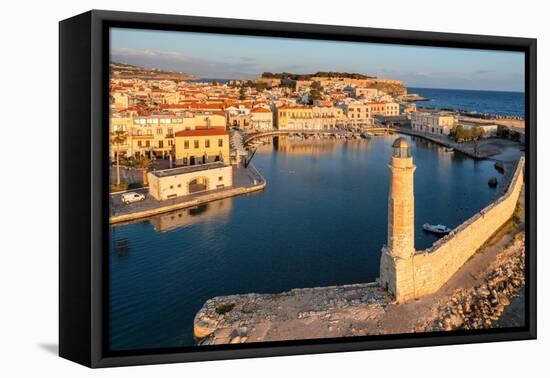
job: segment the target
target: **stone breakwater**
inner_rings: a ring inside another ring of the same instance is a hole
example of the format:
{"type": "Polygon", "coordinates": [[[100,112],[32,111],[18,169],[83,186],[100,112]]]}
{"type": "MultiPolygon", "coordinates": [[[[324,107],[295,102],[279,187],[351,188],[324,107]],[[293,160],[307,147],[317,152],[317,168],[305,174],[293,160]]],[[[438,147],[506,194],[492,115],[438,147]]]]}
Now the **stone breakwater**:
{"type": "MultiPolygon", "coordinates": [[[[512,242],[490,246],[471,259],[457,275],[437,293],[406,303],[397,303],[376,283],[297,289],[277,294],[250,294],[216,297],[207,301],[195,317],[194,332],[199,345],[207,345],[305,339],[455,330],[460,329],[477,329],[495,327],[506,312],[513,307],[508,304],[520,295],[524,287],[525,251],[524,232],[514,229],[512,242]],[[491,255],[490,249],[499,251],[487,265],[484,259],[491,255]],[[484,267],[477,271],[480,264],[484,267]]],[[[524,321],[524,306],[514,309],[516,317],[522,321],[507,326],[522,326],[524,321]]]]}
{"type": "Polygon", "coordinates": [[[437,319],[427,328],[433,331],[463,329],[480,329],[493,327],[495,322],[498,321],[509,304],[511,299],[520,295],[525,284],[525,245],[524,234],[520,233],[516,238],[513,244],[497,257],[496,261],[492,263],[485,278],[480,284],[473,288],[457,290],[439,306],[437,319]]]}

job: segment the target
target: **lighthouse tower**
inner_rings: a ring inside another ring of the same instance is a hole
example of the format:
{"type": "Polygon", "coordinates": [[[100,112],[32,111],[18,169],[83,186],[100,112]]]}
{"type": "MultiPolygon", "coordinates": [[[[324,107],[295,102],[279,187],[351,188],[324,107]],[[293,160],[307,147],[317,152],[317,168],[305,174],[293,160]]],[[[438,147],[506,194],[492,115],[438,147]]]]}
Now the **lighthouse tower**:
{"type": "Polygon", "coordinates": [[[387,245],[383,247],[380,268],[380,284],[398,299],[406,299],[414,296],[414,281],[413,258],[415,250],[414,245],[414,174],[416,167],[413,163],[409,142],[404,138],[399,138],[392,144],[392,157],[389,165],[390,173],[390,185],[388,201],[388,233],[387,245]]]}

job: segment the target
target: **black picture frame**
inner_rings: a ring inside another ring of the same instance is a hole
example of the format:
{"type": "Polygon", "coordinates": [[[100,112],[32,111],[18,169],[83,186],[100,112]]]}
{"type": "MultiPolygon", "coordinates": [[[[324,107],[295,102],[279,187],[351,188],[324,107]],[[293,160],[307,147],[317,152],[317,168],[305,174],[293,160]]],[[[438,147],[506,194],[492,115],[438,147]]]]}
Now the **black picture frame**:
{"type": "Polygon", "coordinates": [[[100,367],[303,354],[489,342],[536,339],[536,114],[537,62],[536,39],[336,26],[215,18],[93,10],[62,21],[59,25],[59,187],[59,356],[90,367],[100,367]],[[108,352],[106,341],[106,306],[108,232],[108,129],[109,27],[116,27],[310,39],[497,50],[525,52],[525,80],[526,164],[525,168],[526,218],[526,326],[521,328],[501,328],[480,331],[410,334],[318,340],[271,342],[249,344],[138,351],[127,353],[108,352]]]}

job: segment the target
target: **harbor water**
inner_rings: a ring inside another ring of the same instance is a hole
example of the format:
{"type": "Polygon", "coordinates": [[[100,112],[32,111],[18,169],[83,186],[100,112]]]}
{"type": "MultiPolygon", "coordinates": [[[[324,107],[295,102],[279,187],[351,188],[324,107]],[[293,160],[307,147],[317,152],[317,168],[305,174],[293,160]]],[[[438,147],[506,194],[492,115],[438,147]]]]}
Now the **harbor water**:
{"type": "MultiPolygon", "coordinates": [[[[374,281],[378,277],[380,253],[387,236],[387,202],[391,145],[396,136],[381,136],[366,140],[344,141],[312,141],[292,142],[283,146],[266,145],[260,148],[252,160],[267,182],[266,190],[252,194],[218,201],[196,208],[182,210],[128,224],[111,226],[110,231],[109,266],[109,341],[111,350],[124,350],[189,346],[193,345],[193,318],[206,300],[215,296],[246,293],[277,293],[295,288],[335,285],[374,281]]],[[[411,141],[413,157],[417,168],[415,174],[415,249],[428,248],[438,238],[422,230],[422,223],[443,224],[453,228],[494,200],[497,191],[486,184],[490,177],[500,178],[491,161],[475,161],[457,152],[446,152],[442,147],[418,138],[406,137],[411,141]]]]}

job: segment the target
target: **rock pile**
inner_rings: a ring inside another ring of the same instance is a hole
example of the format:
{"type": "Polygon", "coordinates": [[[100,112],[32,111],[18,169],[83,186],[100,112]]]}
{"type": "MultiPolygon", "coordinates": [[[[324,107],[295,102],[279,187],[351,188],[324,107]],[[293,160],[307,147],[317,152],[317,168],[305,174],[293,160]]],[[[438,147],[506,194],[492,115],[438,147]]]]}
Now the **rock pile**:
{"type": "Polygon", "coordinates": [[[431,325],[431,331],[463,329],[480,329],[492,327],[494,322],[499,319],[505,309],[510,303],[510,299],[518,295],[525,282],[525,260],[524,233],[511,245],[491,266],[483,283],[471,289],[455,291],[439,309],[439,316],[431,325]]]}

